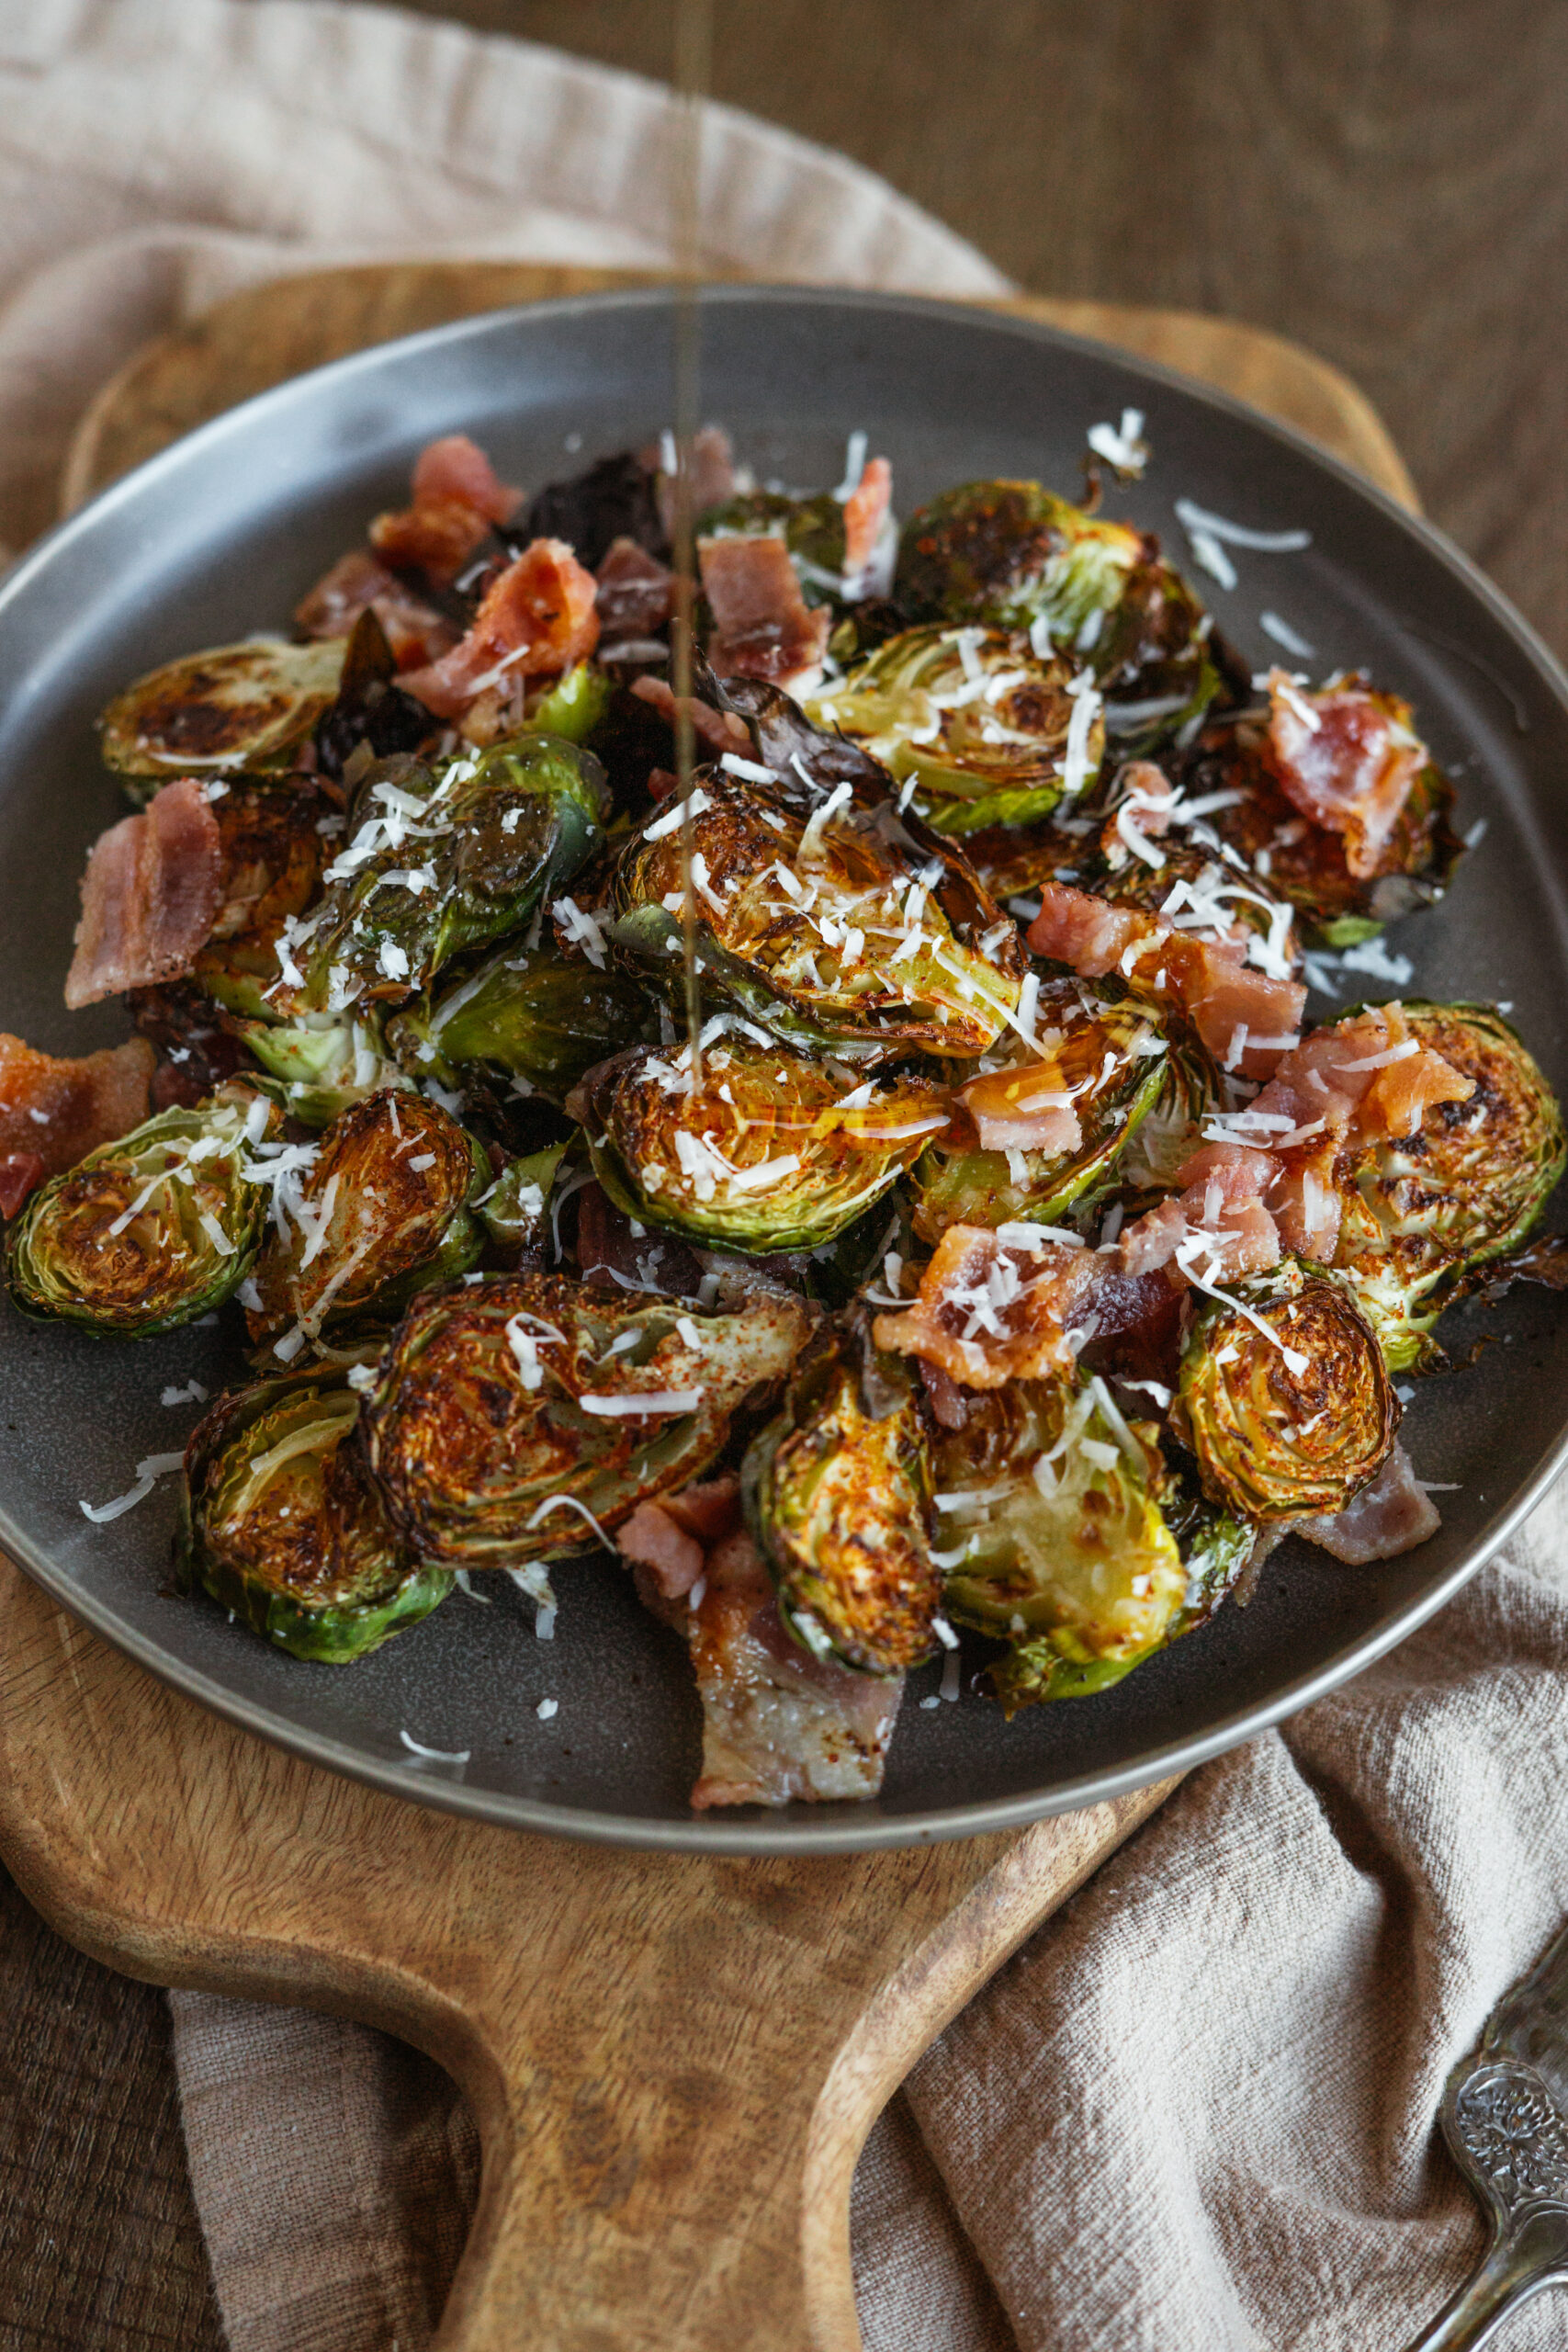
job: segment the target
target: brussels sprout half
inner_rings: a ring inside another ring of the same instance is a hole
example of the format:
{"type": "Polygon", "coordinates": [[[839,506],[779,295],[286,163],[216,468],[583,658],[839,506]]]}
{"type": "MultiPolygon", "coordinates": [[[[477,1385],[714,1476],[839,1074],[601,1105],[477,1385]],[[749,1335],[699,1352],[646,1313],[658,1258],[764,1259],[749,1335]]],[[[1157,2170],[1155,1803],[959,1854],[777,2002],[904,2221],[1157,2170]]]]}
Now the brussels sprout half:
{"type": "Polygon", "coordinates": [[[186,1591],[198,1585],[261,1635],[298,1657],[326,1663],[349,1663],[430,1612],[451,1590],[450,1571],[408,1560],[350,1443],[361,1404],[344,1369],[318,1367],[220,1396],[189,1441],[175,1554],[179,1580],[186,1591]]]}
{"type": "Polygon", "coordinates": [[[1026,634],[992,628],[935,625],[894,636],[807,707],[808,715],[860,743],[897,779],[913,779],[913,806],[940,833],[961,835],[995,825],[1023,823],[1046,815],[1067,794],[1088,791],[1099,775],[1105,730],[1097,698],[1089,700],[1075,735],[1074,667],[1061,657],[1035,658],[1026,634]]]}
{"type": "Polygon", "coordinates": [[[462,1273],[479,1258],[486,1234],[468,1205],[491,1182],[490,1163],[480,1147],[439,1106],[416,1094],[386,1091],[348,1107],[327,1129],[299,1185],[288,1201],[275,1194],[274,1225],[255,1265],[247,1316],[252,1339],[276,1339],[272,1352],[286,1363],[327,1326],[371,1315],[388,1322],[399,1314],[415,1291],[462,1273]]]}
{"type": "Polygon", "coordinates": [[[932,1653],[942,1583],[931,1552],[931,1473],[924,1419],[904,1365],[874,1350],[863,1311],[802,1359],[780,1417],[753,1443],[743,1464],[742,1491],[750,1529],[776,1584],[782,1622],[813,1656],[836,1657],[863,1672],[893,1676],[919,1664],[932,1653]]]}
{"type": "Polygon", "coordinates": [[[1090,516],[1034,481],[987,480],[951,488],[908,518],[902,532],[894,584],[895,596],[917,620],[977,621],[1010,629],[1027,629],[1040,620],[1057,644],[1091,646],[1125,592],[1132,573],[1146,558],[1147,541],[1129,526],[1090,516]]]}
{"type": "Polygon", "coordinates": [[[605,804],[603,771],[592,753],[555,737],[523,732],[478,753],[430,766],[402,755],[368,769],[355,794],[354,831],[328,873],[326,897],[287,942],[286,985],[274,998],[286,1017],[304,1012],[340,1011],[369,998],[400,1001],[423,990],[454,956],[487,945],[521,926],[542,895],[567,880],[598,842],[605,804]]]}
{"type": "Polygon", "coordinates": [[[1033,1022],[1041,1054],[1010,1036],[996,1072],[969,1089],[976,1097],[983,1088],[992,1108],[1005,1110],[1008,1098],[1044,1091],[1070,1096],[1083,1133],[1079,1147],[1067,1151],[990,1150],[945,1136],[931,1143],[914,1169],[914,1230],[933,1244],[954,1223],[994,1227],[1016,1221],[1055,1223],[1076,1200],[1109,1177],[1120,1155],[1167,1089],[1169,1046],[1156,1023],[1137,1002],[1098,1001],[1083,984],[1070,980],[1042,985],[1033,1022]]]}
{"type": "Polygon", "coordinates": [[[124,780],[145,780],[140,797],[149,797],[160,782],[195,771],[252,771],[284,766],[337,699],[348,647],[343,639],[296,643],[266,637],[186,656],[141,677],[111,702],[98,721],[105,763],[124,780]]]}
{"type": "Polygon", "coordinates": [[[231,1082],[194,1109],[172,1107],[96,1150],[37,1192],[7,1232],[6,1276],[12,1297],[22,1312],[41,1318],[62,1317],[105,1338],[144,1339],[189,1322],[227,1301],[248,1273],[261,1243],[268,1198],[265,1187],[249,1176],[254,1148],[279,1125],[276,1110],[250,1087],[231,1082]]]}
{"type": "Polygon", "coordinates": [[[1204,1493],[1221,1506],[1256,1523],[1338,1512],[1379,1470],[1393,1444],[1401,1414],[1377,1339],[1357,1304],[1351,1284],[1309,1265],[1288,1261],[1204,1304],[1188,1329],[1171,1426],[1196,1456],[1204,1493]]]}
{"type": "Polygon", "coordinates": [[[400,1011],[388,1024],[388,1041],[406,1068],[454,1086],[473,1067],[505,1075],[516,1092],[560,1103],[587,1069],[617,1049],[651,1034],[651,1010],[640,990],[622,973],[562,956],[547,944],[529,948],[519,944],[501,949],[464,980],[433,1001],[400,1011]]]}
{"type": "Polygon", "coordinates": [[[710,1247],[760,1255],[815,1248],[830,1241],[886,1193],[949,1117],[944,1095],[929,1083],[910,1079],[847,1089],[826,1068],[730,1021],[719,1040],[707,1035],[696,1080],[690,1052],[634,1048],[591,1071],[573,1104],[581,1111],[595,1173],[613,1202],[639,1221],[710,1247]]]}
{"type": "MultiPolygon", "coordinates": [[[[976,1057],[995,1041],[1017,1008],[1024,960],[1014,925],[996,910],[951,845],[901,818],[890,801],[856,808],[847,783],[808,810],[801,796],[704,771],[691,794],[697,951],[705,988],[786,1044],[870,1061],[919,1046],[940,1055],[976,1057]]],[[[609,934],[623,956],[678,989],[682,949],[682,857],[680,820],[673,809],[634,834],[616,866],[609,934]]]]}
{"type": "Polygon", "coordinates": [[[395,1522],[419,1556],[456,1567],[498,1567],[592,1548],[597,1527],[611,1528],[639,1504],[694,1479],[723,1450],[731,1419],[754,1392],[785,1377],[810,1328],[811,1311],[793,1296],[760,1292],[733,1315],[705,1314],[671,1302],[633,1306],[625,1297],[543,1274],[517,1274],[417,1298],[391,1340],[361,1422],[366,1458],[395,1522]]]}
{"type": "Polygon", "coordinates": [[[1391,1371],[1416,1370],[1441,1354],[1429,1334],[1438,1316],[1483,1267],[1522,1243],[1564,1170],[1565,1148],[1562,1111],[1544,1076],[1511,1025],[1494,1009],[1481,1004],[1439,1004],[1412,999],[1403,1008],[1411,1034],[1474,1083],[1467,1102],[1436,1106],[1413,1137],[1365,1143],[1336,1170],[1344,1211],[1334,1266],[1352,1282],[1361,1309],[1377,1332],[1391,1371]]]}
{"type": "MultiPolygon", "coordinates": [[[[1080,1669],[1129,1668],[1167,1639],[1187,1599],[1189,1573],[1160,1504],[1166,1471],[1151,1430],[1126,1422],[1101,1380],[1077,1383],[1019,1380],[995,1390],[966,1394],[964,1429],[938,1432],[933,1450],[938,1529],[950,1611],[982,1631],[1032,1645],[1040,1666],[1047,1653],[1080,1669]]],[[[1093,1673],[1077,1688],[1097,1687],[1093,1673]]]]}

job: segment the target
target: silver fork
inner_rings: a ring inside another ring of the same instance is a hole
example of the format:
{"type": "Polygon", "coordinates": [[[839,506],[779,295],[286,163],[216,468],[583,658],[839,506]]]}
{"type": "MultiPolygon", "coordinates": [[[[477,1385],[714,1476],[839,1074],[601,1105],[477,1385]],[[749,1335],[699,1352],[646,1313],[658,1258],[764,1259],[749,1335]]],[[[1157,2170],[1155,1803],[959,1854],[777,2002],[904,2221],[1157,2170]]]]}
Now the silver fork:
{"type": "Polygon", "coordinates": [[[1509,2312],[1545,2287],[1568,2284],[1568,1939],[1565,1928],[1532,1973],[1506,1996],[1492,2014],[1478,2050],[1450,2074],[1439,2114],[1443,2134],[1456,2163],[1475,2191],[1490,2223],[1489,2245],[1472,2277],[1407,2352],[1470,2352],[1487,2342],[1509,2312]]]}

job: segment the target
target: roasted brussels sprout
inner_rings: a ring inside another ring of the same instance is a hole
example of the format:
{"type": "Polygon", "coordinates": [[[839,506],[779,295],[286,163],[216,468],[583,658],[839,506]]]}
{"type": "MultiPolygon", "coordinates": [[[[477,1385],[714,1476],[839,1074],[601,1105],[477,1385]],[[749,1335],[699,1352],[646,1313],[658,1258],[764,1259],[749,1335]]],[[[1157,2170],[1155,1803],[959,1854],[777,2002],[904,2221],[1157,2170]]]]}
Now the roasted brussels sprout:
{"type": "Polygon", "coordinates": [[[893,638],[807,706],[809,715],[859,742],[897,779],[912,779],[913,806],[940,833],[962,835],[994,825],[1024,823],[1044,816],[1062,800],[1089,789],[1098,775],[1105,742],[1098,696],[1074,690],[1074,668],[1060,657],[1036,659],[1025,634],[992,628],[954,626],[917,628],[893,638]]]}
{"type": "Polygon", "coordinates": [[[278,1125],[276,1110],[250,1087],[231,1082],[195,1109],[172,1108],[97,1150],[38,1191],[7,1231],[6,1274],[13,1300],[28,1316],[62,1317],[105,1338],[146,1338],[191,1321],[226,1301],[248,1274],[261,1242],[268,1197],[265,1183],[256,1180],[253,1153],[278,1125]]]}
{"type": "Polygon", "coordinates": [[[586,1549],[641,1502],[689,1483],[720,1453],[733,1416],[752,1394],[786,1375],[809,1329],[810,1310],[791,1296],[759,1291],[739,1313],[716,1316],[666,1302],[648,1306],[554,1276],[521,1273],[417,1298],[391,1340],[362,1423],[367,1459],[396,1523],[419,1556],[457,1567],[502,1566],[586,1549]]]}
{"type": "Polygon", "coordinates": [[[1009,1720],[1031,1704],[1089,1695],[1112,1686],[1158,1650],[1206,1623],[1246,1570],[1258,1541],[1257,1529],[1216,1509],[1194,1490],[1185,1493],[1180,1481],[1168,1479],[1161,1496],[1162,1515],[1179,1547],[1188,1579],[1184,1602],[1159,1640],[1137,1656],[1098,1658],[1086,1662],[1063,1657],[1050,1636],[1017,1642],[987,1668],[987,1679],[1009,1720]]]}
{"type": "Polygon", "coordinates": [[[470,976],[428,1004],[411,1005],[388,1023],[388,1042],[406,1068],[451,1086],[474,1067],[503,1076],[515,1092],[561,1102],[587,1069],[618,1048],[650,1034],[650,1010],[641,992],[619,971],[560,956],[546,943],[531,948],[517,944],[502,948],[470,976]]]}
{"type": "Polygon", "coordinates": [[[1412,1035],[1444,1057],[1475,1090],[1467,1101],[1430,1109],[1416,1136],[1392,1141],[1371,1139],[1340,1160],[1336,1175],[1344,1210],[1334,1265],[1348,1277],[1393,1371],[1418,1368],[1438,1352],[1429,1332],[1439,1313],[1483,1267],[1521,1244],[1563,1171],[1565,1150],[1562,1111],[1542,1073],[1510,1024],[1492,1008],[1477,1004],[1438,1004],[1412,999],[1402,1007],[1412,1035]]]}
{"type": "Polygon", "coordinates": [[[487,945],[520,927],[541,897],[564,883],[598,841],[605,803],[602,770],[591,752],[554,737],[522,732],[479,753],[430,765],[401,756],[368,770],[355,795],[354,831],[327,873],[327,893],[314,912],[285,936],[284,984],[273,1000],[286,1018],[305,1012],[337,1012],[366,1000],[402,1001],[424,989],[453,956],[487,945]]]}
{"type": "Polygon", "coordinates": [[[1189,1572],[1158,1501],[1166,1479],[1162,1457],[1148,1425],[1127,1423],[1101,1380],[1077,1383],[1024,1380],[966,1396],[964,1428],[938,1433],[933,1451],[939,1535],[947,1603],[953,1615],[988,1633],[1031,1645],[1038,1676],[1049,1654],[1077,1668],[1130,1667],[1165,1641],[1186,1601],[1189,1572]]]}
{"type": "Polygon", "coordinates": [[[1075,1201],[1106,1178],[1166,1087],[1168,1046],[1156,1023],[1137,1002],[1098,1001],[1083,984],[1071,980],[1042,984],[1033,1015],[1040,1053],[1011,1037],[993,1058],[1001,1066],[965,1085],[960,1099],[964,1112],[947,1134],[932,1141],[915,1169],[915,1232],[932,1243],[953,1224],[997,1226],[1016,1221],[1055,1222],[1075,1201]],[[1027,1143],[986,1149],[977,1138],[1016,1116],[1020,1138],[1025,1136],[1032,1111],[1042,1104],[1069,1107],[1080,1133],[1068,1148],[1032,1148],[1027,1143]]]}
{"type": "Polygon", "coordinates": [[[370,1315],[389,1322],[416,1291],[464,1272],[479,1257],[486,1236],[468,1205],[491,1182],[490,1163],[480,1147],[441,1107],[415,1094],[386,1091],[349,1106],[327,1129],[294,1192],[275,1192],[274,1227],[258,1258],[246,1302],[252,1340],[274,1339],[273,1354],[287,1363],[327,1327],[370,1315]]]}
{"type": "Polygon", "coordinates": [[[324,1128],[350,1106],[390,1087],[412,1091],[413,1081],[389,1055],[377,1007],[362,1006],[356,1014],[307,1014],[288,1024],[242,1022],[232,1024],[267,1076],[256,1082],[282,1104],[290,1119],[312,1128],[324,1128]]]}
{"type": "Polygon", "coordinates": [[[340,639],[297,644],[279,639],[257,639],[186,656],[141,677],[111,702],[98,720],[105,764],[149,798],[162,781],[194,771],[253,771],[284,767],[337,699],[347,648],[340,639]]]}
{"type": "MultiPolygon", "coordinates": [[[[1024,957],[1013,925],[985,896],[956,853],[924,828],[911,829],[889,802],[857,808],[846,783],[807,814],[799,796],[704,772],[692,795],[698,957],[705,991],[734,1006],[785,1044],[867,1060],[920,1046],[943,1056],[977,1056],[994,1042],[1018,1006],[1024,957]]],[[[679,811],[672,808],[634,835],[616,867],[610,935],[622,954],[674,985],[682,946],[682,847],[679,811]]]]}
{"type": "Polygon", "coordinates": [[[327,1663],[349,1663],[430,1612],[452,1589],[450,1571],[410,1560],[402,1551],[350,1442],[361,1402],[344,1368],[316,1368],[222,1396],[197,1426],[188,1444],[175,1559],[185,1589],[198,1585],[265,1638],[299,1657],[327,1663]]]}
{"type": "Polygon", "coordinates": [[[222,787],[214,804],[224,869],[224,899],[206,944],[199,949],[190,971],[192,981],[230,1015],[259,1019],[272,1017],[265,992],[280,975],[276,944],[286,925],[301,915],[316,891],[326,843],[321,826],[333,823],[330,805],[308,779],[235,779],[222,787]]]}
{"type": "Polygon", "coordinates": [[[912,1080],[845,1088],[822,1065],[730,1023],[726,1034],[704,1046],[699,1082],[690,1052],[634,1048],[591,1071],[572,1103],[581,1113],[595,1172],[613,1202],[637,1219],[711,1247],[763,1255],[818,1247],[830,1240],[889,1190],[948,1117],[945,1098],[933,1085],[912,1080]]]}
{"type": "Polygon", "coordinates": [[[864,1672],[892,1675],[919,1664],[935,1647],[942,1584],[931,1550],[931,1470],[922,1411],[904,1364],[874,1350],[863,1309],[801,1360],[780,1416],[751,1445],[742,1472],[742,1490],[750,1531],[775,1581],[782,1621],[814,1656],[836,1657],[864,1672]]]}
{"type": "Polygon", "coordinates": [[[1286,797],[1268,766],[1266,718],[1250,718],[1211,728],[1200,739],[1182,778],[1185,792],[1195,800],[1233,792],[1240,797],[1211,810],[1206,820],[1296,911],[1298,929],[1306,944],[1337,951],[1372,937],[1385,925],[1441,899],[1464,849],[1452,823],[1454,788],[1437,765],[1429,763],[1418,772],[1399,816],[1380,852],[1377,873],[1365,880],[1349,873],[1344,836],[1307,821],[1286,797]]]}
{"type": "Polygon", "coordinates": [[[1359,1307],[1350,1284],[1291,1260],[1235,1287],[1229,1295],[1204,1302],[1185,1339],[1171,1424],[1198,1460],[1203,1489],[1212,1500],[1255,1522],[1337,1512],[1377,1473],[1392,1446],[1401,1414],[1376,1337],[1359,1307]]]}

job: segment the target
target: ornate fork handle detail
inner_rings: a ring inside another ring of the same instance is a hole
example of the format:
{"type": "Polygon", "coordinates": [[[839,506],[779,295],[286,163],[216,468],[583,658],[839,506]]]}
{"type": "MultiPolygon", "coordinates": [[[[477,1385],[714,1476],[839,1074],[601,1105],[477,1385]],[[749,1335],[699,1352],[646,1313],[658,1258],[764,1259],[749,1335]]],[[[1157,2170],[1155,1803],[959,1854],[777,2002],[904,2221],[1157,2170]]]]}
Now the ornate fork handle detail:
{"type": "Polygon", "coordinates": [[[1486,2209],[1492,2233],[1487,2251],[1473,2275],[1408,2352],[1471,2352],[1486,2342],[1509,2312],[1546,2286],[1568,2283],[1568,2127],[1537,2069],[1515,2059],[1472,2064],[1450,2079],[1440,2118],[1450,2153],[1486,2209]]]}

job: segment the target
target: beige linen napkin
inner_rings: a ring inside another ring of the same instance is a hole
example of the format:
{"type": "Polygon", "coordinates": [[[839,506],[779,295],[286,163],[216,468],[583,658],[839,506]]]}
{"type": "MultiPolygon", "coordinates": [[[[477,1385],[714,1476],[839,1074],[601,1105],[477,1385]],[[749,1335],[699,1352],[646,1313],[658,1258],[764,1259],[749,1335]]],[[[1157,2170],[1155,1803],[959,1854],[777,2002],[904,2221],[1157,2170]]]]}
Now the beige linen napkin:
{"type": "MultiPolygon", "coordinates": [[[[855,2181],[853,2256],[869,2352],[1394,2352],[1454,2284],[1481,2236],[1472,2206],[1431,2140],[1443,2073],[1568,1910],[1568,1841],[1557,1830],[1567,1758],[1568,1526],[1557,1498],[1441,1618],[1349,1690],[1200,1774],[953,2024],[874,2130],[855,2181]]],[[[330,0],[0,0],[0,537],[17,547],[51,518],[58,461],[92,390],[140,341],[243,284],[329,261],[441,252],[641,266],[669,259],[658,203],[670,133],[667,94],[553,52],[330,0]]],[[[474,2203],[474,2127],[446,2077],[415,2052],[368,2030],[310,2016],[183,1994],[172,2003],[191,2177],[233,2352],[417,2352],[429,2342],[474,2203]]],[[[704,243],[713,264],[765,274],[985,295],[1008,286],[971,248],[855,166],[762,125],[716,108],[705,176],[704,243]]],[[[1554,2297],[1514,2324],[1509,2352],[1540,2352],[1564,2336],[1554,2297]]]]}

